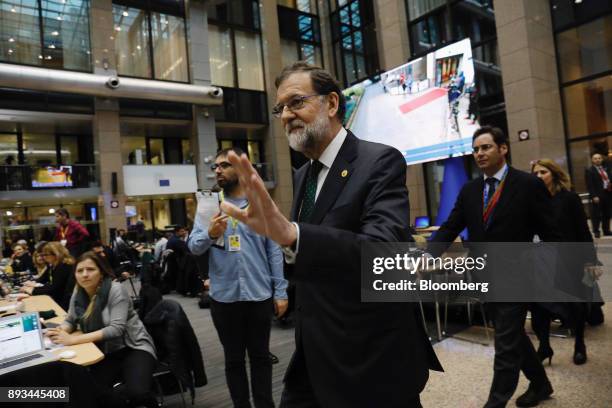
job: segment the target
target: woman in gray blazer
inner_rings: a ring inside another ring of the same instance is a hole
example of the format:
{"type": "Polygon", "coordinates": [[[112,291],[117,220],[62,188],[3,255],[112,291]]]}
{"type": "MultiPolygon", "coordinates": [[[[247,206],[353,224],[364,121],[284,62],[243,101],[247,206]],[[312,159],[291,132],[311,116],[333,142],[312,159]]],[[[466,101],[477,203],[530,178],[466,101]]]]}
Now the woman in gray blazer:
{"type": "Polygon", "coordinates": [[[69,311],[63,324],[56,329],[49,329],[48,334],[52,341],[66,346],[90,342],[94,342],[105,353],[105,359],[89,367],[97,382],[103,387],[102,394],[106,400],[104,406],[138,406],[157,407],[156,401],[151,392],[152,375],[156,365],[155,349],[152,339],[134,309],[130,297],[120,283],[112,281],[112,275],[107,265],[93,252],[86,252],[77,259],[75,270],[76,287],[70,301],[69,311]],[[112,386],[120,381],[125,385],[114,392],[112,386]]]}

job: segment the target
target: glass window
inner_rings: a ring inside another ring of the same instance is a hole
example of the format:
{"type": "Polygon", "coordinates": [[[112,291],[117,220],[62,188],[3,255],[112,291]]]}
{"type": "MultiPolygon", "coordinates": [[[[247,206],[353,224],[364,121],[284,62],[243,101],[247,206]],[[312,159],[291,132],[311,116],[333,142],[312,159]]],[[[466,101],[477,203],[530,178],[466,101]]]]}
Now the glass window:
{"type": "Polygon", "coordinates": [[[80,0],[62,1],[54,0],[48,1],[41,1],[42,8],[41,12],[43,24],[43,53],[45,66],[55,68],[62,68],[78,70],[90,70],[89,8],[89,0],[80,0]]]}
{"type": "Polygon", "coordinates": [[[0,134],[0,165],[18,165],[18,157],[17,134],[0,134]]]}
{"type": "Polygon", "coordinates": [[[78,136],[70,136],[62,135],[60,138],[60,144],[61,164],[74,164],[79,162],[78,136]]]}
{"type": "Polygon", "coordinates": [[[551,0],[552,8],[553,29],[557,30],[574,25],[577,25],[597,17],[612,13],[612,2],[604,0],[587,0],[579,2],[575,0],[551,0]]]}
{"type": "Polygon", "coordinates": [[[87,71],[91,71],[89,28],[89,0],[56,1],[39,0],[10,0],[0,2],[0,59],[4,61],[53,68],[61,68],[87,71]]]}
{"type": "Polygon", "coordinates": [[[566,87],[563,90],[565,106],[566,120],[569,138],[573,138],[612,131],[612,76],[607,75],[591,81],[581,83],[566,87]]]}
{"type": "Polygon", "coordinates": [[[251,33],[239,31],[235,31],[236,51],[236,62],[238,69],[238,88],[264,91],[264,82],[262,60],[262,53],[259,35],[251,33]]]}
{"type": "Polygon", "coordinates": [[[35,65],[42,65],[42,61],[40,33],[38,0],[22,0],[24,1],[13,0],[1,2],[0,29],[0,54],[3,61],[35,65]]]}
{"type": "Polygon", "coordinates": [[[151,76],[151,63],[149,51],[149,29],[146,11],[119,5],[113,5],[113,10],[115,45],[115,51],[118,73],[121,75],[150,78],[151,76]]]}
{"type": "Polygon", "coordinates": [[[141,165],[146,164],[147,160],[146,155],[146,141],[144,136],[126,136],[121,138],[122,163],[126,164],[141,165]]]}
{"type": "Polygon", "coordinates": [[[47,166],[57,164],[57,157],[55,137],[55,134],[33,133],[23,133],[23,151],[25,164],[37,166],[47,166]]]}
{"type": "Polygon", "coordinates": [[[407,4],[408,14],[410,21],[414,20],[423,15],[437,8],[446,4],[446,0],[407,0],[407,4]]]}
{"type": "Polygon", "coordinates": [[[184,19],[179,17],[158,13],[151,13],[152,39],[155,73],[156,79],[186,82],[189,80],[188,75],[188,69],[184,19]]]}
{"type": "Polygon", "coordinates": [[[612,69],[612,15],[609,15],[592,22],[557,34],[557,44],[560,73],[562,82],[567,82],[606,71],[612,69]]]}
{"type": "Polygon", "coordinates": [[[157,164],[165,164],[164,155],[164,139],[150,138],[149,141],[150,160],[150,164],[156,165],[157,164]]]}
{"type": "Polygon", "coordinates": [[[193,153],[191,149],[190,139],[181,139],[182,156],[183,164],[193,164],[193,153]]]}
{"type": "Polygon", "coordinates": [[[213,85],[235,87],[234,78],[233,52],[232,48],[231,33],[229,28],[224,28],[213,25],[209,25],[208,35],[209,43],[211,78],[213,85]]]}
{"type": "Polygon", "coordinates": [[[153,215],[156,229],[164,229],[172,224],[170,218],[170,206],[168,200],[153,200],[153,215]]]}
{"type": "Polygon", "coordinates": [[[316,0],[277,0],[277,4],[287,7],[296,9],[300,11],[312,14],[317,14],[316,0]]]}
{"type": "Polygon", "coordinates": [[[282,65],[287,66],[299,60],[298,47],[297,43],[293,41],[284,39],[281,38],[281,51],[282,65]]]}
{"type": "Polygon", "coordinates": [[[304,44],[300,47],[301,59],[309,63],[309,64],[316,65],[322,67],[323,63],[321,52],[321,48],[313,45],[308,44],[304,44]]]}
{"type": "Polygon", "coordinates": [[[445,39],[445,15],[442,11],[442,13],[429,16],[426,18],[412,25],[410,31],[411,35],[412,53],[417,54],[428,50],[442,43],[445,39]]]}

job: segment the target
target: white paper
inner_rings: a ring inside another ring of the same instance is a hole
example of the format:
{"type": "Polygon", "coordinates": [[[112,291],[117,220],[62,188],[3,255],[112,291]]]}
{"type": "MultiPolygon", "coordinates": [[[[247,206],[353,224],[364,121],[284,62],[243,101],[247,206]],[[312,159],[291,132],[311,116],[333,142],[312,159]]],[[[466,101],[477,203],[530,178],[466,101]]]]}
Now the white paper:
{"type": "MultiPolygon", "coordinates": [[[[199,222],[204,228],[208,228],[211,218],[220,213],[219,198],[218,193],[206,190],[201,192],[196,192],[197,205],[196,216],[196,222],[199,222]]],[[[215,243],[217,245],[224,246],[224,241],[223,236],[220,236],[215,243]]]]}

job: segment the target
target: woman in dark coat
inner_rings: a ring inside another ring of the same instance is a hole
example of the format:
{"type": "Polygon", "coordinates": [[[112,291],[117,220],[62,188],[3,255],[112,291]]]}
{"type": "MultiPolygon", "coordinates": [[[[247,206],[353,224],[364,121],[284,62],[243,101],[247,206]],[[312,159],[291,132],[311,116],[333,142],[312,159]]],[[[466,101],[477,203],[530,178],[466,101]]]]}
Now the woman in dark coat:
{"type": "Polygon", "coordinates": [[[70,255],[67,249],[59,242],[54,241],[46,244],[41,250],[42,255],[49,266],[48,272],[43,275],[36,281],[25,282],[20,291],[32,295],[49,295],[60,306],[65,310],[68,310],[70,299],[75,286],[75,282],[73,270],[74,266],[74,260],[70,255]]]}
{"type": "MultiPolygon", "coordinates": [[[[593,265],[598,262],[595,249],[581,200],[577,194],[570,190],[571,186],[569,177],[565,171],[551,159],[539,159],[532,164],[532,173],[542,180],[551,194],[554,216],[563,242],[569,242],[576,243],[580,242],[591,243],[580,247],[580,254],[573,254],[569,261],[571,273],[563,276],[565,282],[554,282],[566,288],[569,293],[579,293],[588,289],[582,282],[585,266],[593,265]]],[[[550,323],[552,314],[558,314],[569,320],[575,335],[575,342],[573,360],[576,365],[583,364],[587,361],[586,349],[584,341],[584,331],[587,307],[587,303],[533,303],[532,308],[532,327],[540,342],[537,352],[542,361],[548,358],[550,364],[554,353],[549,342],[550,323]]]]}

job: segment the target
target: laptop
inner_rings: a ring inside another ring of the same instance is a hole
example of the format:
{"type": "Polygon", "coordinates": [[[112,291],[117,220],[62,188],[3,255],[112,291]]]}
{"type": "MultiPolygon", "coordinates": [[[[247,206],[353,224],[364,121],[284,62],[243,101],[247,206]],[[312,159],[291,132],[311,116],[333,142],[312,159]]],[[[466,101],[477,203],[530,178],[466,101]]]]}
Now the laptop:
{"type": "Polygon", "coordinates": [[[20,369],[53,361],[59,360],[59,356],[50,352],[45,349],[43,334],[38,312],[28,312],[0,318],[0,375],[12,372],[20,369]]]}

